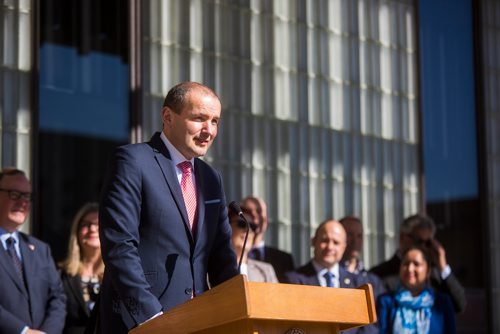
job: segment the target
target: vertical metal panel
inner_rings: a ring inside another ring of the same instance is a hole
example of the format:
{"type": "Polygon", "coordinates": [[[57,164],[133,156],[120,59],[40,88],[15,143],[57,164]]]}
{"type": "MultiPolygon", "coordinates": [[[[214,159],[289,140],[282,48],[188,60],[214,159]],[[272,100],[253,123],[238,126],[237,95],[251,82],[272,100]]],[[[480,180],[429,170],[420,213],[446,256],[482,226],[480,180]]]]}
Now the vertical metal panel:
{"type": "Polygon", "coordinates": [[[413,1],[388,1],[350,0],[318,1],[314,0],[237,2],[200,0],[190,2],[170,0],[143,2],[143,11],[148,14],[148,21],[144,21],[143,49],[149,60],[144,62],[144,103],[151,108],[144,113],[144,140],[160,125],[153,122],[155,110],[152,106],[159,102],[174,83],[184,80],[199,80],[213,87],[222,99],[223,111],[220,134],[206,159],[224,172],[228,199],[236,200],[250,194],[264,198],[268,205],[270,224],[267,241],[294,253],[298,265],[310,257],[310,233],[325,218],[339,218],[345,214],[357,214],[363,217],[367,242],[366,249],[375,250],[365,262],[370,265],[392,255],[396,242],[397,227],[404,214],[415,211],[419,190],[416,184],[418,169],[415,106],[415,61],[413,1]]]}
{"type": "MultiPolygon", "coordinates": [[[[33,33],[33,24],[34,20],[31,1],[4,1],[0,8],[0,32],[2,39],[0,46],[0,158],[1,166],[14,166],[25,171],[30,177],[32,169],[31,163],[32,159],[32,143],[33,87],[33,69],[32,48],[36,39],[33,33]]],[[[22,229],[26,231],[30,230],[30,224],[24,224],[22,229]]]]}

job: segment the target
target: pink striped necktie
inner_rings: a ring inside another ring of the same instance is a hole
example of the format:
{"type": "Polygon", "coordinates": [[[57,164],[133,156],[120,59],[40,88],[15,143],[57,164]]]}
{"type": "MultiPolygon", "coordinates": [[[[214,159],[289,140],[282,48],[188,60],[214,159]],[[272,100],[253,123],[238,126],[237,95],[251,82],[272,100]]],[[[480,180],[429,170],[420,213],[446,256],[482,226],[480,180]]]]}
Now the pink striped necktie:
{"type": "Polygon", "coordinates": [[[194,223],[195,223],[197,204],[196,188],[193,182],[192,173],[192,164],[188,161],[181,162],[177,166],[181,169],[182,173],[181,186],[184,201],[187,211],[191,230],[193,230],[194,223]]]}

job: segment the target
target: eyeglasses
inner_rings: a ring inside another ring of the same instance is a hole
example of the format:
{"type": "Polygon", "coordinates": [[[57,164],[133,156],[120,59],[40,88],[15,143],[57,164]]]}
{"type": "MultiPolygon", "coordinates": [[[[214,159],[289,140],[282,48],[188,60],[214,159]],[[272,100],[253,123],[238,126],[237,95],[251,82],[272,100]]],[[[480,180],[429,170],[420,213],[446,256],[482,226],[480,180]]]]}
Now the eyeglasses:
{"type": "Polygon", "coordinates": [[[4,189],[0,188],[0,191],[3,192],[7,192],[9,199],[16,201],[22,199],[27,201],[31,201],[32,199],[32,193],[30,192],[23,192],[16,190],[8,189],[4,189]]]}
{"type": "MultiPolygon", "coordinates": [[[[246,223],[242,218],[238,217],[237,221],[235,222],[238,228],[246,229],[246,223]]],[[[250,229],[254,232],[256,231],[257,227],[257,225],[251,222],[249,222],[250,229]]]]}
{"type": "Polygon", "coordinates": [[[80,227],[79,225],[80,230],[84,228],[90,228],[92,226],[97,226],[98,229],[99,227],[99,222],[95,222],[90,220],[82,220],[80,223],[80,227]]]}
{"type": "Polygon", "coordinates": [[[97,228],[99,227],[99,223],[97,222],[86,220],[83,221],[82,220],[79,226],[80,229],[86,228],[90,228],[92,226],[96,226],[97,228]]]}

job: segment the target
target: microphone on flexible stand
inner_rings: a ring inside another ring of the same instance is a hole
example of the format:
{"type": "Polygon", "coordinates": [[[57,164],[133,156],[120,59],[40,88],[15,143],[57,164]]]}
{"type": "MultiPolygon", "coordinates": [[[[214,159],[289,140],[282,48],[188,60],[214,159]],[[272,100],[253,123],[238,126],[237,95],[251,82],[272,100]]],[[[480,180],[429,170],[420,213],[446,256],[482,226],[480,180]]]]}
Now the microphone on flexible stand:
{"type": "Polygon", "coordinates": [[[229,204],[229,208],[235,213],[245,222],[246,228],[245,236],[242,250],[238,264],[238,272],[240,272],[240,269],[243,257],[246,247],[246,245],[249,233],[250,225],[246,219],[239,205],[234,201],[229,204]]]}

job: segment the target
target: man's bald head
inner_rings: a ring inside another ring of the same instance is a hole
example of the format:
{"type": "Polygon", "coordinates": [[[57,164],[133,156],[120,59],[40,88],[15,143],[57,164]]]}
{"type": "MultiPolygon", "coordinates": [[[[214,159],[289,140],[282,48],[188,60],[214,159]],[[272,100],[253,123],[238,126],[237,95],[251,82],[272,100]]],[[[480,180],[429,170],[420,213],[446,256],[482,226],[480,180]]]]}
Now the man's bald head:
{"type": "Polygon", "coordinates": [[[314,236],[312,239],[312,245],[314,248],[314,260],[325,268],[331,268],[341,260],[346,247],[346,233],[341,223],[332,219],[330,219],[321,223],[317,228],[314,236]]]}

